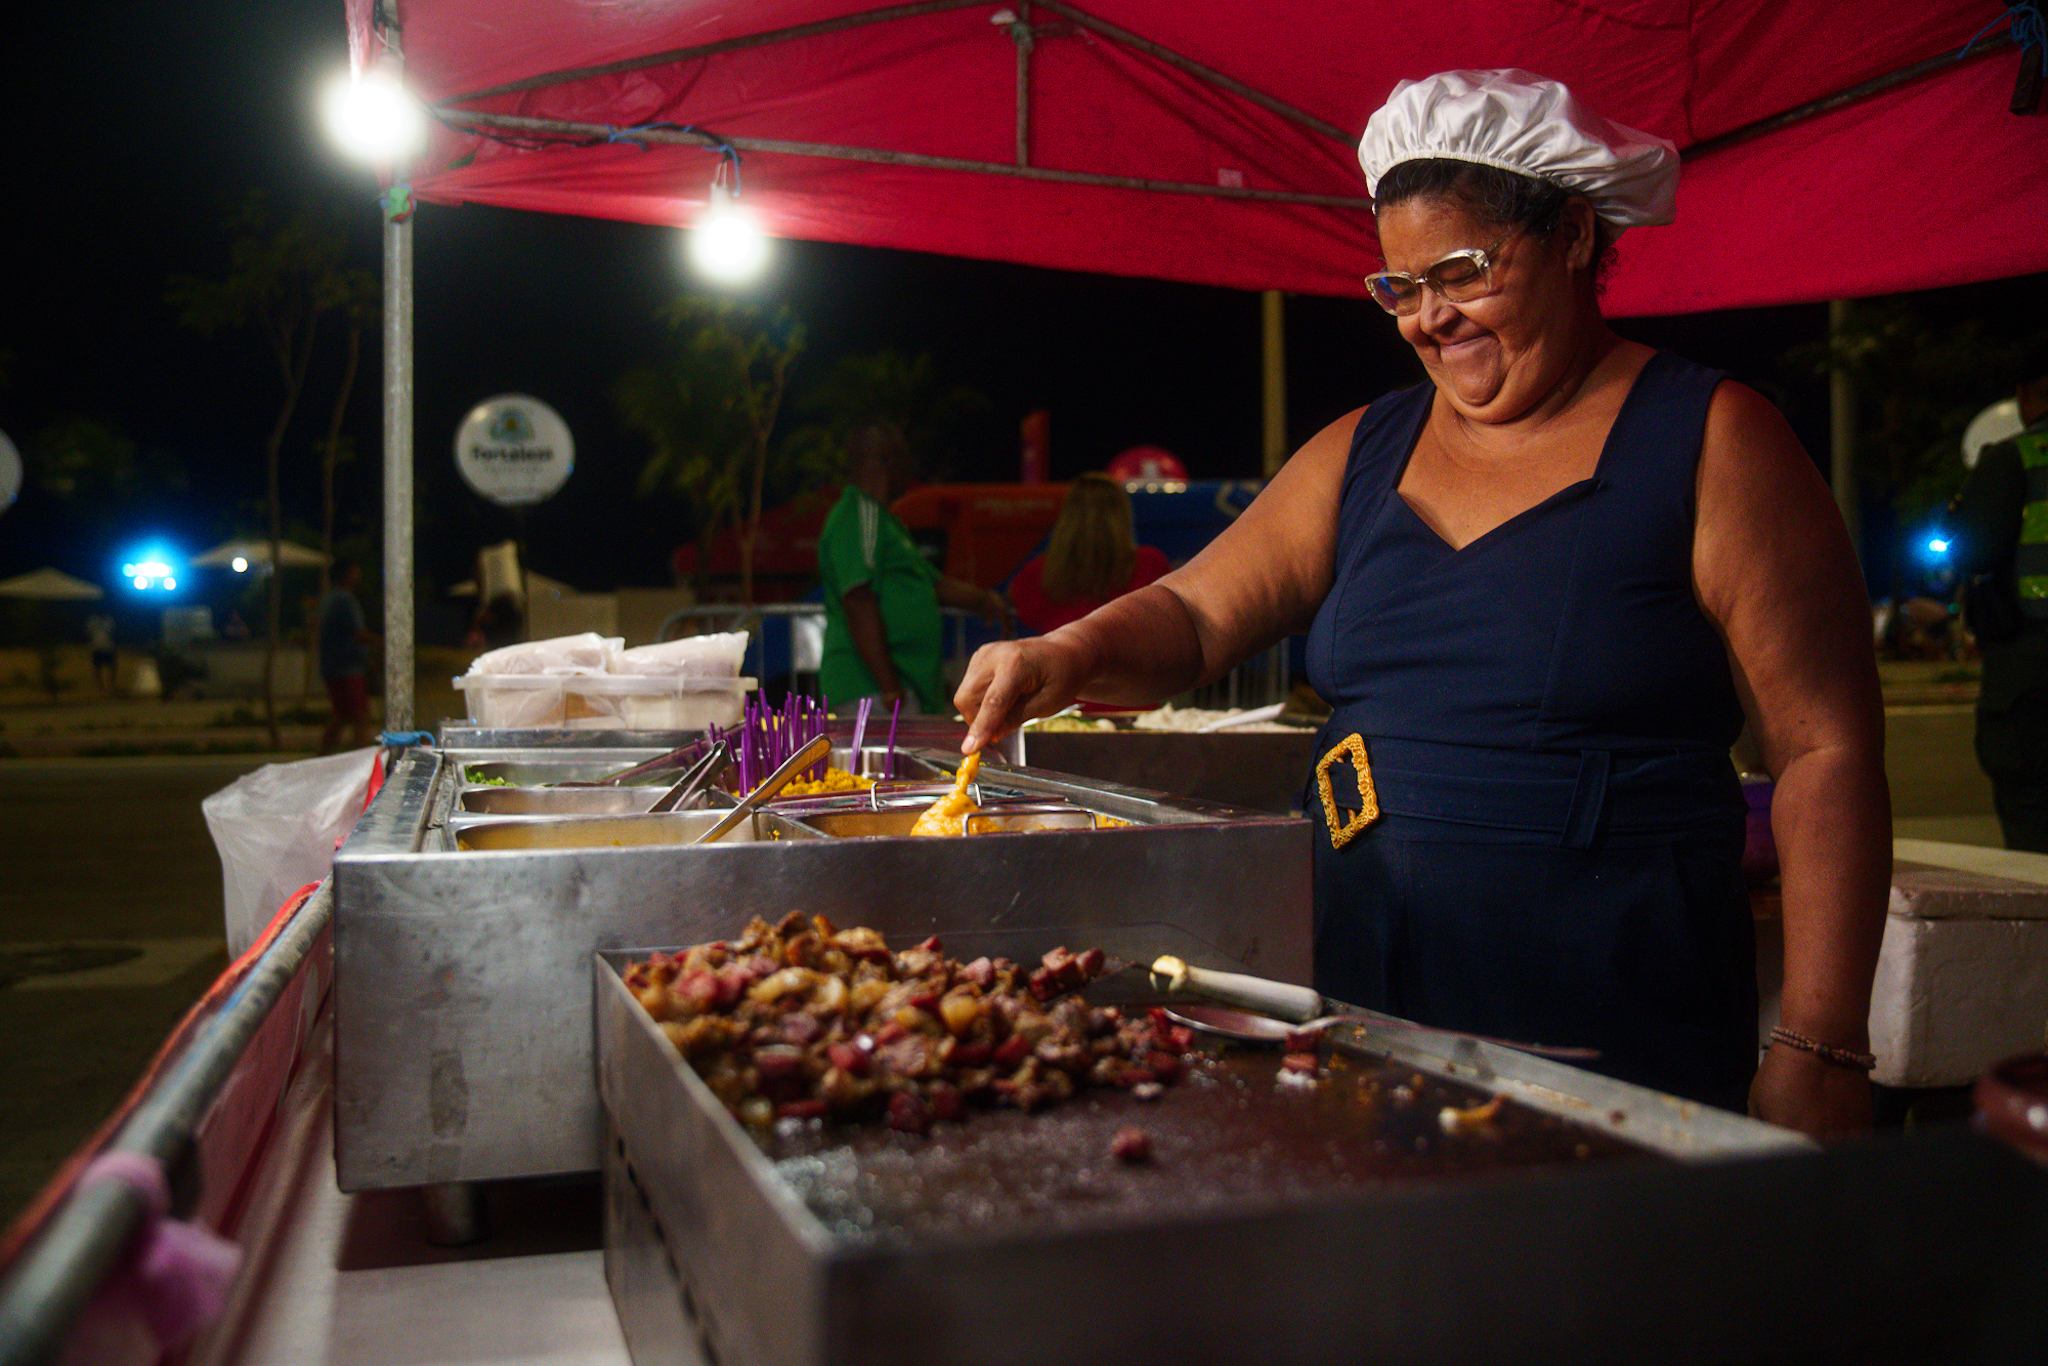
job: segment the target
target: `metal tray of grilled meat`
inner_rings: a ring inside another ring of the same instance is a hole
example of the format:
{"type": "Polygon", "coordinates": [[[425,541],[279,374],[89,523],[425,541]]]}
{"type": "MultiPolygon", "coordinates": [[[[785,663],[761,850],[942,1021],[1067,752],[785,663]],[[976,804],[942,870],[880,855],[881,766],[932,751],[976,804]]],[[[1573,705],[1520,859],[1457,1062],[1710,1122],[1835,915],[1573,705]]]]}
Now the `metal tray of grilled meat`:
{"type": "MultiPolygon", "coordinates": [[[[999,927],[1075,926],[1084,942],[1106,944],[1133,926],[1167,926],[1188,936],[1197,960],[1299,983],[1311,970],[1308,822],[1192,804],[1007,769],[990,762],[982,796],[999,812],[987,821],[1095,826],[1092,812],[1134,822],[1134,828],[997,830],[962,840],[833,837],[804,819],[860,811],[861,797],[815,799],[767,808],[737,837],[707,847],[688,844],[711,812],[601,816],[499,816],[459,810],[469,768],[488,761],[523,766],[519,780],[538,784],[569,768],[597,776],[660,752],[642,745],[607,755],[595,749],[407,751],[336,857],[337,1171],[346,1190],[597,1170],[603,1147],[586,964],[593,949],[722,939],[757,914],[773,922],[796,907],[908,941],[999,927]],[[1056,790],[1026,791],[1039,776],[1056,790]]],[[[962,726],[947,733],[920,730],[935,751],[957,748],[962,726]]],[[[1159,951],[1149,934],[1130,940],[1130,952],[1159,951]]]]}
{"type": "MultiPolygon", "coordinates": [[[[600,1080],[606,1111],[604,1264],[633,1361],[793,1366],[1404,1361],[1435,1363],[1869,1361],[1953,1340],[1957,1306],[1989,1305],[2019,1324],[2036,1323],[2048,1179],[1999,1147],[1965,1132],[1821,1151],[1792,1134],[1563,1067],[1410,1027],[1345,1034],[1324,1080],[1306,1092],[1276,1081],[1277,1053],[1254,1052],[1204,1061],[1150,1106],[1120,1092],[1088,1093],[1045,1113],[977,1112],[922,1139],[868,1127],[791,1124],[757,1137],[726,1112],[625,989],[619,970],[634,955],[601,954],[595,963],[600,1080]],[[1504,1093],[1499,1123],[1483,1132],[1447,1134],[1438,1109],[1504,1093]],[[1129,1167],[1110,1159],[1107,1136],[1126,1123],[1149,1131],[1155,1160],[1129,1167]],[[1664,1112],[1664,1138],[1628,1119],[1664,1112]]],[[[992,951],[988,935],[953,955],[992,951]]]]}

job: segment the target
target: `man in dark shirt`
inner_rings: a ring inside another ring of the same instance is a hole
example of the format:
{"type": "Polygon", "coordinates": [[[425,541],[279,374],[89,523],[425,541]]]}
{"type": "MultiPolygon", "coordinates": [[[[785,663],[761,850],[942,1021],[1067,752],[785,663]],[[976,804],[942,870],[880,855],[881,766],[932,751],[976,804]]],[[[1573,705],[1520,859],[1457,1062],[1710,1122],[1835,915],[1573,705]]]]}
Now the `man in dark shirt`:
{"type": "Polygon", "coordinates": [[[381,637],[368,630],[355,592],[360,580],[360,566],[350,559],[338,556],[333,567],[332,588],[321,608],[318,643],[320,665],[334,714],[322,735],[319,752],[324,755],[333,751],[344,725],[350,728],[353,748],[366,746],[369,736],[367,681],[368,647],[381,645],[381,637]]]}
{"type": "Polygon", "coordinates": [[[1977,710],[1976,749],[1991,785],[2007,848],[2048,853],[2048,349],[2035,349],[2023,364],[2016,389],[2023,430],[2017,437],[1985,446],[1949,512],[1945,528],[1957,568],[1970,577],[1970,620],[1983,652],[1983,675],[1977,710]]]}

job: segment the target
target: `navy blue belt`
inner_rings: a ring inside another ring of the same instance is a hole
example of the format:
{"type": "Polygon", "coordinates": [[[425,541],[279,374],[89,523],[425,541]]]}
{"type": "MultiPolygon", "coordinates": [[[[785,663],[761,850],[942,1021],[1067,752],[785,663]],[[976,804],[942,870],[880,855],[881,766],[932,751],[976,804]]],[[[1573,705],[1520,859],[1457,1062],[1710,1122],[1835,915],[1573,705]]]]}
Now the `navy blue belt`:
{"type": "Polygon", "coordinates": [[[1725,751],[1523,750],[1361,736],[1370,772],[1362,783],[1343,770],[1347,756],[1338,753],[1354,734],[1341,711],[1326,726],[1318,743],[1327,758],[1318,775],[1325,817],[1337,846],[1373,819],[1388,817],[1489,831],[1519,841],[1585,850],[1599,837],[1675,834],[1739,821],[1742,808],[1739,783],[1725,751]]]}

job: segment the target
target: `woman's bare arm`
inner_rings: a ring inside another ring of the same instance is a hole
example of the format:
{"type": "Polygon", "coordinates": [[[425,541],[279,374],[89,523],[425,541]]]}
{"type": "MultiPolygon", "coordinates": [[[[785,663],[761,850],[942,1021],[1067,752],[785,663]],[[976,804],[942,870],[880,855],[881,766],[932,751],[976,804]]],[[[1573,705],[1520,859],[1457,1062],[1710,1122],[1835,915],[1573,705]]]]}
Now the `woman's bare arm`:
{"type": "Polygon", "coordinates": [[[975,654],[954,700],[971,725],[963,750],[972,753],[1032,717],[1050,714],[1078,699],[1144,707],[1212,678],[1311,620],[1333,577],[1338,506],[1357,410],[1331,424],[1301,448],[1238,519],[1184,567],[1041,638],[987,645],[975,654]]]}
{"type": "MultiPolygon", "coordinates": [[[[1883,716],[1864,584],[1837,507],[1810,459],[1775,408],[1755,393],[1731,382],[1718,388],[1710,409],[1699,471],[1695,575],[1700,601],[1721,629],[1775,785],[1772,824],[1781,863],[1785,943],[1782,1023],[1822,1042],[1860,1051],[1866,1048],[1870,993],[1889,889],[1891,857],[1890,805],[1883,769],[1883,716]]],[[[1861,1074],[1779,1046],[1770,1050],[1752,1093],[1752,1108],[1762,1117],[1819,1135],[1864,1127],[1869,1121],[1869,1089],[1861,1074]]]]}

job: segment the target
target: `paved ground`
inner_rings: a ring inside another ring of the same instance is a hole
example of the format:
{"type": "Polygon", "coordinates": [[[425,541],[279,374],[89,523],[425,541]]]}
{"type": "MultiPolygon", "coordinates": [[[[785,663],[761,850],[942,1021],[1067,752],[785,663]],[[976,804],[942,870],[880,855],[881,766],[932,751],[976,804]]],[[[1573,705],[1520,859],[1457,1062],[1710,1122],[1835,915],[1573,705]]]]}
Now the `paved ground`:
{"type": "Polygon", "coordinates": [[[199,808],[202,799],[268,759],[264,756],[0,762],[0,1040],[0,1220],[10,1216],[117,1103],[172,1025],[223,968],[221,872],[199,808]]]}

